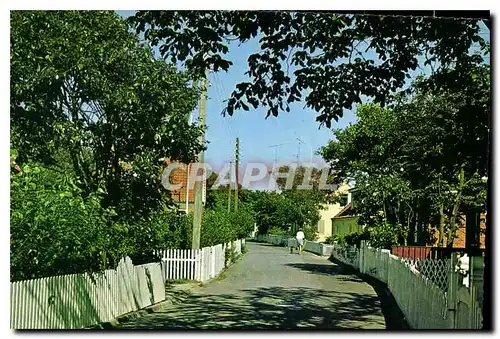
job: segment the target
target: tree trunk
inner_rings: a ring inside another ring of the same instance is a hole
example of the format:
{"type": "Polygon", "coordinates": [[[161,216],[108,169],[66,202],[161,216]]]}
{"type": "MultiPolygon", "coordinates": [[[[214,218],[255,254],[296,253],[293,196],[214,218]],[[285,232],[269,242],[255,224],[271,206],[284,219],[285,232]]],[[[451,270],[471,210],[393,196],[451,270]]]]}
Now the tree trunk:
{"type": "Polygon", "coordinates": [[[473,209],[471,209],[466,212],[466,249],[476,249],[480,248],[480,215],[478,211],[473,209]]]}
{"type": "Polygon", "coordinates": [[[426,235],[424,224],[424,212],[423,212],[420,199],[416,199],[415,219],[417,234],[417,238],[416,243],[421,246],[422,246],[426,245],[425,241],[426,235]]]}
{"type": "Polygon", "coordinates": [[[415,245],[417,241],[416,236],[416,219],[412,209],[410,205],[408,205],[409,209],[409,210],[406,223],[408,228],[408,234],[407,241],[408,245],[414,246],[415,245]]]}
{"type": "Polygon", "coordinates": [[[438,245],[439,247],[443,247],[444,246],[444,242],[445,224],[444,203],[442,201],[440,204],[439,212],[440,216],[439,235],[438,245]]]}
{"type": "Polygon", "coordinates": [[[385,203],[385,195],[383,191],[382,190],[383,200],[383,210],[384,216],[384,220],[387,224],[387,215],[385,203]]]}
{"type": "Polygon", "coordinates": [[[462,192],[464,184],[464,168],[462,164],[459,175],[459,182],[457,195],[455,201],[450,219],[450,225],[448,232],[447,243],[447,247],[452,248],[454,239],[456,238],[457,222],[456,222],[459,210],[462,192]]]}

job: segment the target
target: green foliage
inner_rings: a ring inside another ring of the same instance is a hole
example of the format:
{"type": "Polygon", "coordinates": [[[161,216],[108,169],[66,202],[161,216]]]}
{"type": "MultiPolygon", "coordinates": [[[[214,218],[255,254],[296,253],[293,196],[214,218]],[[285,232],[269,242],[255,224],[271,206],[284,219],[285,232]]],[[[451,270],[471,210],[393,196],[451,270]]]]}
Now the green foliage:
{"type": "Polygon", "coordinates": [[[119,260],[126,255],[130,256],[135,264],[148,263],[160,259],[154,255],[154,251],[172,248],[187,248],[187,234],[191,224],[187,216],[166,210],[153,214],[136,223],[127,224],[119,221],[114,210],[102,208],[101,203],[103,192],[100,190],[84,197],[74,178],[53,168],[48,168],[36,163],[31,163],[23,166],[22,172],[11,176],[11,280],[22,280],[64,274],[87,272],[98,272],[108,268],[115,268],[119,260]]]}
{"type": "Polygon", "coordinates": [[[276,235],[284,235],[282,236],[288,235],[292,235],[290,231],[280,228],[276,227],[272,226],[274,227],[269,228],[267,232],[267,234],[276,235]]]}
{"type": "Polygon", "coordinates": [[[129,18],[129,24],[139,32],[144,32],[145,39],[158,47],[163,57],[174,62],[182,62],[192,72],[200,77],[209,69],[216,71],[229,69],[232,63],[226,56],[231,49],[256,38],[260,48],[257,52],[249,56],[247,74],[250,80],[237,84],[227,104],[226,112],[231,115],[238,109],[248,110],[252,107],[266,106],[268,116],[277,116],[279,112],[290,110],[290,104],[301,100],[303,93],[307,93],[305,100],[307,106],[318,113],[316,120],[330,127],[331,121],[343,116],[343,111],[362,101],[363,96],[370,97],[382,105],[388,102],[390,94],[404,87],[408,78],[418,71],[419,59],[424,59],[424,66],[431,66],[434,72],[433,79],[438,86],[446,85],[486,59],[485,55],[489,55],[489,41],[485,41],[479,31],[479,20],[409,16],[386,16],[339,14],[324,12],[242,11],[201,11],[193,12],[171,11],[138,11],[135,16],[129,18]],[[471,55],[468,50],[475,44],[482,49],[479,54],[471,55]],[[453,75],[447,71],[452,65],[456,71],[453,75]]]}
{"type": "Polygon", "coordinates": [[[171,249],[173,248],[180,249],[190,248],[191,244],[191,240],[188,235],[192,226],[192,219],[184,213],[165,209],[166,210],[151,215],[137,223],[129,226],[127,235],[128,251],[127,253],[135,264],[141,264],[159,261],[159,257],[153,251],[171,249]]]}
{"type": "Polygon", "coordinates": [[[10,120],[11,130],[11,279],[19,279],[113,268],[123,255],[130,255],[136,263],[151,261],[154,250],[172,247],[186,248],[190,224],[188,216],[179,216],[166,208],[171,204],[170,194],[161,184],[162,157],[188,162],[194,159],[204,145],[199,143],[200,126],[189,124],[187,116],[196,106],[199,94],[189,74],[177,71],[176,67],[154,58],[150,47],[140,43],[138,35],[130,32],[121,18],[113,11],[12,11],[11,16],[10,120]]]}
{"type": "Polygon", "coordinates": [[[435,224],[441,214],[445,223],[440,226],[449,231],[452,239],[457,228],[457,216],[470,210],[480,211],[485,209],[487,186],[480,178],[487,175],[488,121],[490,115],[488,86],[484,84],[489,80],[488,65],[462,71],[463,83],[469,85],[462,88],[451,88],[437,92],[437,86],[432,87],[434,92],[428,90],[429,79],[420,79],[411,86],[412,95],[408,97],[400,96],[397,103],[388,109],[372,104],[360,106],[357,111],[358,121],[344,129],[334,131],[336,139],[321,149],[320,153],[331,165],[333,171],[343,180],[354,180],[356,184],[356,196],[351,206],[360,214],[359,223],[373,229],[377,227],[392,228],[399,234],[391,238],[380,230],[380,237],[383,244],[399,243],[404,244],[424,243],[430,237],[420,225],[435,224]],[[400,226],[407,235],[406,240],[398,230],[400,226]]]}
{"type": "Polygon", "coordinates": [[[368,228],[369,236],[369,242],[372,247],[378,248],[391,249],[392,246],[401,245],[401,239],[406,239],[406,233],[404,229],[399,225],[392,225],[388,223],[383,223],[373,227],[368,228]]]}
{"type": "Polygon", "coordinates": [[[212,246],[247,237],[253,229],[254,223],[254,219],[251,212],[244,208],[239,208],[238,211],[234,211],[228,212],[224,209],[218,209],[212,210],[208,209],[204,211],[202,222],[201,243],[201,247],[212,246]]]}
{"type": "Polygon", "coordinates": [[[199,144],[200,127],[189,124],[187,116],[197,105],[198,89],[190,85],[191,78],[185,73],[178,72],[174,66],[154,58],[150,48],[140,45],[138,35],[130,33],[123,21],[116,13],[109,11],[14,11],[11,15],[11,113],[12,143],[19,152],[20,164],[30,160],[42,161],[45,165],[57,163],[53,155],[62,150],[79,181],[78,185],[88,194],[100,187],[105,191],[102,202],[104,207],[113,206],[123,222],[137,221],[151,212],[157,212],[167,202],[169,194],[160,184],[160,158],[167,157],[184,161],[193,160],[204,145],[199,144]]]}
{"type": "Polygon", "coordinates": [[[84,198],[74,179],[63,173],[34,164],[26,164],[21,173],[11,176],[11,280],[28,279],[53,275],[75,273],[85,271],[96,271],[115,266],[126,252],[122,242],[126,232],[122,225],[109,223],[110,218],[115,214],[111,209],[104,210],[101,206],[102,193],[94,193],[84,198]]]}
{"type": "Polygon", "coordinates": [[[363,230],[346,234],[334,235],[336,236],[329,238],[331,244],[335,241],[339,244],[344,246],[346,245],[355,246],[359,248],[361,245],[361,241],[364,240],[371,240],[371,235],[369,231],[369,229],[365,228],[363,230]]]}
{"type": "MultiPolygon", "coordinates": [[[[300,227],[303,229],[307,240],[314,241],[317,237],[317,224],[320,219],[320,211],[323,205],[329,201],[326,191],[320,192],[316,186],[313,190],[297,189],[297,182],[295,186],[280,193],[274,192],[254,192],[252,199],[252,204],[256,217],[255,217],[260,234],[286,234],[291,235],[296,233],[300,227]]],[[[298,170],[304,172],[302,167],[298,170]]],[[[297,179],[301,182],[301,178],[297,179]]]]}

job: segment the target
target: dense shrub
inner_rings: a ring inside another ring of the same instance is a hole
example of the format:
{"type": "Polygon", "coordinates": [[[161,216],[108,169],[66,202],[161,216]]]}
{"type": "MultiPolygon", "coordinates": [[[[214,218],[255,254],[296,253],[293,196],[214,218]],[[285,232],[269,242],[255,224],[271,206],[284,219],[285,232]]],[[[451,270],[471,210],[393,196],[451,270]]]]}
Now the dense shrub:
{"type": "Polygon", "coordinates": [[[236,240],[240,238],[247,237],[253,229],[254,223],[254,218],[251,212],[245,208],[241,208],[236,211],[227,212],[227,211],[221,208],[213,210],[206,209],[203,215],[201,235],[201,247],[211,246],[236,240]]]}
{"type": "Polygon", "coordinates": [[[189,228],[192,227],[192,219],[184,213],[166,209],[153,214],[148,217],[133,225],[128,227],[127,243],[128,253],[135,265],[153,262],[161,260],[156,251],[159,251],[173,248],[180,249],[185,249],[190,247],[191,241],[189,228]]]}
{"type": "Polygon", "coordinates": [[[285,230],[281,228],[275,227],[271,227],[268,231],[267,233],[269,234],[276,235],[290,235],[290,231],[285,230]]]}
{"type": "Polygon", "coordinates": [[[190,217],[167,209],[157,211],[135,223],[121,222],[112,208],[105,209],[100,206],[104,192],[100,190],[85,197],[72,175],[33,163],[24,165],[20,173],[11,175],[11,280],[20,280],[66,274],[101,271],[108,268],[115,268],[119,260],[126,255],[130,256],[135,264],[140,264],[160,260],[154,255],[154,251],[170,248],[188,248],[190,243],[189,230],[192,224],[190,217]]]}
{"type": "Polygon", "coordinates": [[[405,239],[408,235],[400,224],[393,225],[386,222],[380,224],[376,226],[369,227],[369,231],[370,235],[369,241],[371,246],[377,248],[391,249],[391,247],[397,245],[401,245],[401,239],[405,239]]]}
{"type": "Polygon", "coordinates": [[[345,246],[347,245],[360,247],[362,239],[363,240],[367,241],[371,247],[389,249],[395,245],[400,245],[399,240],[404,238],[406,235],[403,229],[400,225],[393,225],[386,223],[382,223],[379,225],[366,227],[361,231],[354,232],[346,234],[342,234],[327,238],[325,242],[330,243],[336,242],[341,246],[345,246]]]}
{"type": "Polygon", "coordinates": [[[11,279],[15,280],[86,271],[95,271],[114,266],[126,250],[122,240],[127,231],[118,225],[109,222],[114,210],[101,208],[101,192],[90,194],[87,198],[82,198],[82,191],[77,187],[73,178],[57,171],[32,164],[23,166],[22,173],[11,175],[11,279]]]}
{"type": "Polygon", "coordinates": [[[392,225],[388,223],[382,223],[378,225],[365,227],[362,231],[354,232],[347,234],[337,235],[326,240],[329,243],[333,243],[334,241],[341,245],[360,246],[363,239],[371,246],[377,248],[389,249],[393,246],[401,244],[401,239],[405,239],[406,234],[403,228],[399,225],[392,225]]]}

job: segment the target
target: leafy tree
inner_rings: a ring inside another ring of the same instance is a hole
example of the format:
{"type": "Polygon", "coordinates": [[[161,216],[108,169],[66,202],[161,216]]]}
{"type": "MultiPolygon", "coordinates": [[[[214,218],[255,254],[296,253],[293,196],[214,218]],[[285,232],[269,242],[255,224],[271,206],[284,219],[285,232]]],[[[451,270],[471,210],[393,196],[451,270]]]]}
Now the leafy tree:
{"type": "Polygon", "coordinates": [[[160,158],[168,157],[183,161],[192,160],[203,146],[197,141],[202,129],[188,123],[187,115],[195,108],[199,92],[188,75],[161,60],[154,59],[150,48],[139,43],[138,36],[130,32],[119,15],[109,11],[12,11],[11,16],[11,147],[14,151],[11,158],[11,278],[16,280],[113,268],[122,256],[131,255],[137,264],[153,259],[153,251],[172,246],[186,247],[189,220],[187,216],[180,216],[165,208],[170,204],[169,194],[160,184],[161,173],[160,158]]]}
{"type": "MultiPolygon", "coordinates": [[[[374,102],[383,105],[388,102],[391,93],[403,88],[407,79],[419,66],[419,58],[424,58],[424,64],[433,66],[435,76],[431,78],[437,86],[444,87],[472,67],[481,63],[484,58],[480,55],[470,55],[469,50],[473,44],[478,44],[485,54],[489,53],[489,45],[479,34],[479,20],[406,16],[385,16],[338,14],[325,12],[241,11],[138,11],[135,16],[128,18],[129,23],[154,46],[158,46],[163,57],[174,62],[183,62],[187,68],[199,77],[203,76],[206,70],[228,70],[233,63],[225,57],[235,45],[230,42],[235,40],[240,44],[259,37],[260,51],[249,56],[247,73],[251,80],[238,83],[227,103],[227,114],[232,115],[235,110],[261,106],[267,107],[267,115],[277,116],[279,111],[289,111],[289,104],[301,100],[303,93],[307,93],[305,99],[306,105],[318,112],[317,121],[330,127],[331,120],[342,117],[344,109],[350,109],[365,96],[373,98],[374,102]],[[449,69],[455,70],[450,78],[449,69]]],[[[489,20],[484,22],[489,28],[489,20]]]]}
{"type": "Polygon", "coordinates": [[[339,177],[355,179],[358,191],[355,207],[361,213],[360,222],[369,226],[391,224],[406,229],[409,243],[426,241],[426,231],[422,226],[428,223],[440,225],[440,243],[442,243],[446,224],[448,244],[452,243],[457,227],[459,214],[471,209],[484,210],[486,186],[480,179],[485,174],[489,108],[488,104],[489,88],[483,84],[489,81],[488,66],[483,66],[469,71],[468,86],[464,90],[432,92],[422,85],[427,81],[417,81],[413,88],[413,96],[399,99],[398,103],[387,109],[374,105],[361,106],[357,112],[359,121],[345,129],[335,131],[336,140],[332,140],[321,152],[325,159],[331,163],[332,168],[339,177]],[[474,114],[475,121],[471,121],[467,114],[474,114]]]}
{"type": "MultiPolygon", "coordinates": [[[[294,176],[294,181],[291,188],[286,188],[286,179],[279,179],[277,180],[281,193],[260,191],[251,193],[252,204],[260,234],[272,233],[270,234],[286,234],[293,235],[299,228],[303,228],[307,240],[314,240],[317,236],[317,224],[320,219],[320,211],[326,203],[333,201],[334,197],[330,196],[328,191],[322,191],[318,190],[318,185],[320,174],[318,170],[311,171],[312,175],[311,185],[313,189],[297,189],[303,182],[303,178],[308,172],[303,166],[297,169],[298,175],[294,176]]],[[[284,166],[279,171],[287,173],[290,169],[284,166]]]]}
{"type": "Polygon", "coordinates": [[[62,274],[80,273],[86,271],[98,271],[115,266],[127,250],[123,240],[126,232],[122,225],[108,222],[115,212],[110,209],[104,210],[101,206],[102,192],[93,193],[83,199],[81,190],[76,184],[76,180],[69,175],[53,169],[48,169],[33,162],[22,166],[22,173],[11,175],[11,216],[10,220],[11,240],[11,280],[29,279],[62,274]]]}
{"type": "Polygon", "coordinates": [[[198,95],[197,89],[189,85],[190,78],[163,61],[154,59],[149,47],[141,46],[137,36],[129,32],[124,22],[117,14],[107,11],[14,11],[11,15],[11,120],[13,145],[18,149],[20,163],[30,159],[43,161],[46,165],[54,162],[53,154],[62,150],[70,161],[85,195],[95,191],[100,187],[106,191],[102,205],[117,207],[120,216],[129,214],[146,215],[148,211],[161,208],[163,196],[167,193],[160,184],[160,159],[166,156],[183,161],[193,160],[202,147],[198,140],[201,128],[189,124],[185,116],[195,108],[198,95]]]}

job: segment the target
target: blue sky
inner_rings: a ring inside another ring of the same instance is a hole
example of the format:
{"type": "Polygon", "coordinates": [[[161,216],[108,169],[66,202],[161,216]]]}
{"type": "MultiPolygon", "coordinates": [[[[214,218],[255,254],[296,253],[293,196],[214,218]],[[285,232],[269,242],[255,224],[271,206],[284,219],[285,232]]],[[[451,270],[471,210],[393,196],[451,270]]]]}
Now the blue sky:
{"type": "MultiPolygon", "coordinates": [[[[235,112],[233,116],[224,117],[220,114],[224,106],[224,100],[229,97],[236,84],[249,79],[244,73],[247,69],[247,59],[250,54],[258,52],[260,47],[255,39],[238,47],[236,43],[232,44],[228,57],[233,63],[228,72],[221,71],[216,74],[209,74],[208,78],[210,85],[208,90],[207,111],[207,124],[208,128],[206,137],[209,142],[208,149],[205,154],[206,161],[213,165],[218,166],[234,159],[234,145],[236,136],[240,138],[240,163],[244,164],[248,162],[260,162],[273,163],[275,156],[275,149],[270,145],[283,144],[278,149],[278,161],[296,161],[298,150],[297,136],[305,143],[300,146],[300,162],[309,162],[312,153],[327,143],[333,136],[331,129],[319,125],[315,120],[317,113],[304,107],[304,102],[292,104],[290,113],[282,112],[276,117],[265,118],[265,109],[261,108],[235,112]]],[[[357,120],[353,110],[344,112],[344,116],[337,122],[332,121],[332,128],[342,128],[357,120]]],[[[428,73],[431,69],[427,67],[416,71],[413,75],[428,73]]],[[[118,15],[125,16],[133,15],[134,11],[117,11],[118,15]]],[[[313,161],[317,163],[323,162],[320,157],[314,156],[313,161]]],[[[369,51],[366,57],[373,58],[369,51]]],[[[193,117],[197,118],[197,111],[193,117]]]]}
{"type": "MultiPolygon", "coordinates": [[[[319,128],[319,124],[315,121],[316,113],[310,109],[304,108],[304,103],[293,103],[290,113],[282,112],[276,117],[265,118],[266,112],[265,108],[252,109],[248,111],[238,111],[232,116],[224,117],[220,114],[224,106],[224,102],[230,95],[236,84],[249,79],[244,74],[247,69],[247,59],[250,54],[258,52],[259,48],[258,41],[254,40],[231,49],[228,57],[233,63],[228,72],[221,71],[216,74],[209,74],[208,79],[210,86],[208,90],[207,111],[207,124],[208,128],[206,137],[209,142],[208,149],[205,154],[206,161],[218,165],[234,159],[234,146],[236,137],[240,138],[240,155],[241,163],[262,161],[267,162],[274,162],[275,150],[271,145],[284,144],[278,148],[278,161],[296,161],[298,150],[297,136],[305,143],[300,146],[300,161],[309,163],[311,152],[328,143],[332,136],[331,130],[324,127],[319,128]]],[[[353,112],[348,112],[337,122],[332,123],[332,128],[341,128],[356,120],[353,112]]],[[[125,16],[133,15],[134,11],[117,11],[118,15],[125,16]]],[[[314,155],[314,162],[323,162],[320,157],[314,155]]]]}

